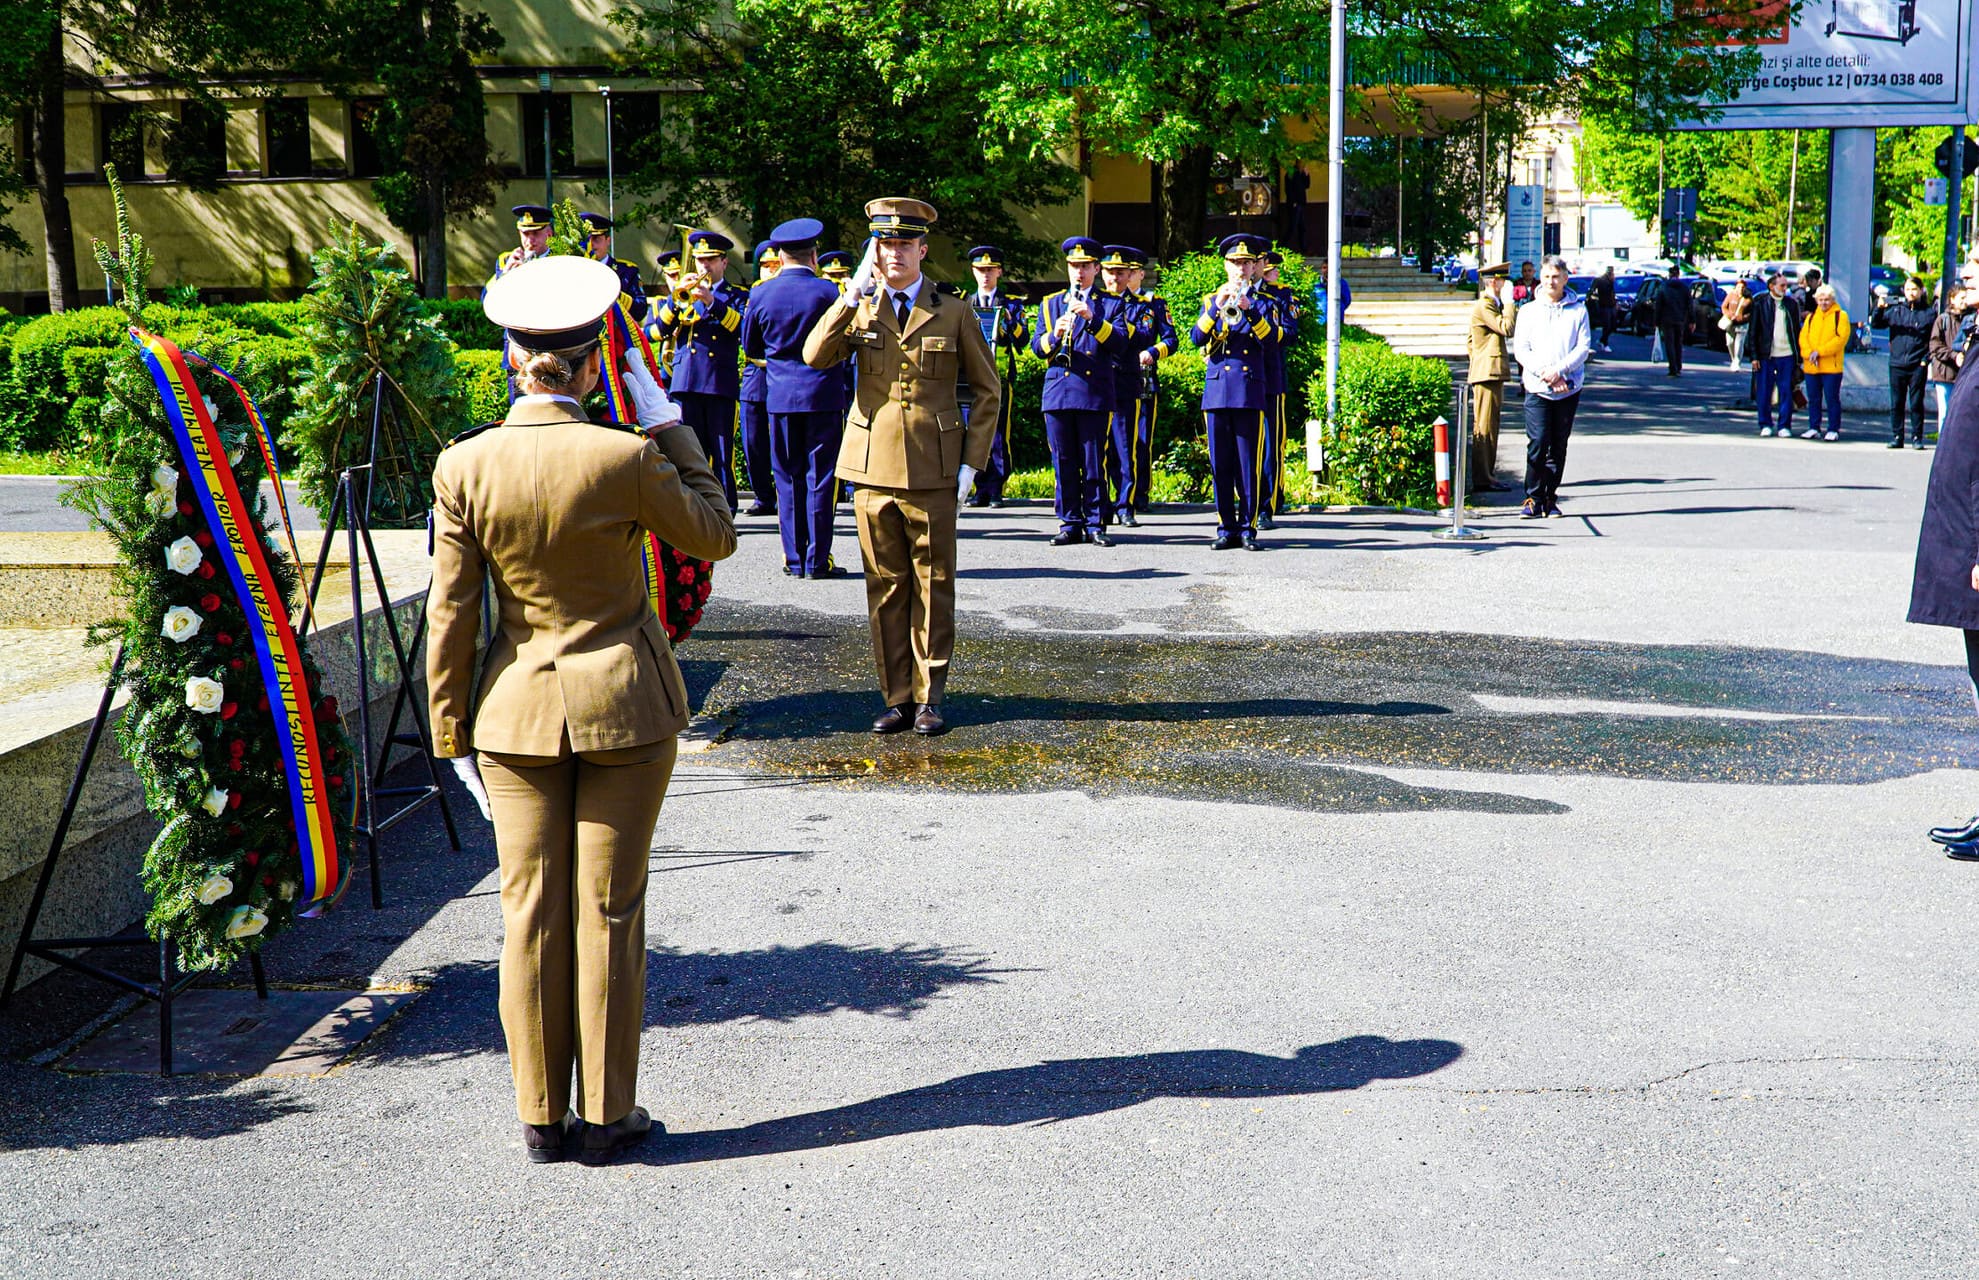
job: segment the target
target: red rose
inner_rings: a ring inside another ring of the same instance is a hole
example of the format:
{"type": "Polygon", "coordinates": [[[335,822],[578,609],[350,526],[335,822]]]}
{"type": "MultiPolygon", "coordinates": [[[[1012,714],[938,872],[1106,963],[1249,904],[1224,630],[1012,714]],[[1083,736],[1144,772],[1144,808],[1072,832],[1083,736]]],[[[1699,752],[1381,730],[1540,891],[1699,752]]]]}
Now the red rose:
{"type": "Polygon", "coordinates": [[[682,585],[690,584],[694,581],[695,575],[694,569],[690,566],[683,566],[676,574],[676,581],[682,585]]]}
{"type": "Polygon", "coordinates": [[[195,531],[192,535],[194,542],[202,548],[212,547],[213,541],[212,535],[207,531],[202,529],[195,531]]]}
{"type": "Polygon", "coordinates": [[[244,669],[244,662],[240,659],[234,659],[229,662],[230,669],[237,672],[244,669]]]}
{"type": "Polygon", "coordinates": [[[214,639],[216,644],[224,647],[231,646],[233,640],[230,634],[221,632],[215,635],[214,639]]]}
{"type": "Polygon", "coordinates": [[[246,865],[250,868],[256,867],[261,856],[258,851],[249,850],[245,855],[244,860],[246,865]]]}
{"type": "Polygon", "coordinates": [[[334,789],[343,786],[343,777],[339,774],[333,774],[328,776],[327,781],[329,786],[334,789]]]}
{"type": "Polygon", "coordinates": [[[208,613],[212,613],[220,607],[221,601],[217,595],[209,592],[201,596],[198,603],[201,610],[208,613]]]}
{"type": "Polygon", "coordinates": [[[244,770],[244,763],[240,758],[236,757],[228,761],[229,771],[240,772],[244,770]]]}
{"type": "Polygon", "coordinates": [[[243,756],[246,749],[245,739],[236,738],[229,741],[228,746],[229,754],[236,758],[243,756]]]}
{"type": "Polygon", "coordinates": [[[227,804],[230,809],[238,809],[243,801],[239,791],[233,791],[229,795],[227,804]]]}
{"type": "Polygon", "coordinates": [[[229,823],[225,829],[226,833],[229,837],[237,837],[243,834],[244,828],[238,823],[229,823]]]}
{"type": "Polygon", "coordinates": [[[257,710],[262,711],[267,711],[269,706],[268,699],[264,693],[257,698],[257,710]]]}
{"type": "Polygon", "coordinates": [[[315,710],[318,717],[331,718],[337,717],[339,709],[337,699],[333,696],[326,696],[317,702],[315,710]]]}
{"type": "Polygon", "coordinates": [[[229,701],[222,703],[219,714],[222,720],[231,720],[237,713],[239,704],[229,701]]]}
{"type": "Polygon", "coordinates": [[[261,882],[264,887],[272,888],[275,883],[274,877],[270,874],[264,874],[261,879],[261,882]]]}
{"type": "Polygon", "coordinates": [[[181,515],[191,517],[195,512],[195,507],[190,501],[182,501],[178,503],[178,510],[181,515]]]}
{"type": "Polygon", "coordinates": [[[195,571],[197,575],[202,579],[211,579],[215,573],[214,567],[210,562],[202,561],[195,571]]]}

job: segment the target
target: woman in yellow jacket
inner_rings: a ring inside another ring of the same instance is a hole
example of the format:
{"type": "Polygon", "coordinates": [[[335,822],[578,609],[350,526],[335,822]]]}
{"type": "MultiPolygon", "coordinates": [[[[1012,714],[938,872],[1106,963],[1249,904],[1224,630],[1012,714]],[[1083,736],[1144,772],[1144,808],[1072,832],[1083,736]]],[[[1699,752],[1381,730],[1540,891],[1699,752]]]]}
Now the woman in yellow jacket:
{"type": "Polygon", "coordinates": [[[1852,330],[1849,316],[1838,304],[1833,285],[1823,284],[1815,292],[1816,308],[1804,319],[1799,337],[1812,425],[1802,435],[1803,439],[1823,438],[1828,441],[1838,441],[1841,422],[1841,389],[1845,349],[1852,330]],[[1826,409],[1827,430],[1823,433],[1824,405],[1826,409]]]}

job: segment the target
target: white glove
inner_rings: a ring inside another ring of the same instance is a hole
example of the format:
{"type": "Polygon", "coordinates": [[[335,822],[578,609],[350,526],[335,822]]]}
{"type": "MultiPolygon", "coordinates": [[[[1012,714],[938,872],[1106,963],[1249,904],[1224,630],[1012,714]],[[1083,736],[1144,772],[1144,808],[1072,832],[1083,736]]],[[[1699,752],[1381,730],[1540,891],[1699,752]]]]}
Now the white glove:
{"type": "Polygon", "coordinates": [[[865,252],[848,284],[848,295],[855,301],[865,296],[874,286],[874,278],[876,270],[876,260],[877,240],[869,237],[866,243],[865,252]]]}
{"type": "Polygon", "coordinates": [[[450,762],[458,778],[474,800],[484,820],[492,821],[489,799],[475,760],[472,756],[453,758],[450,762]]]}
{"type": "Polygon", "coordinates": [[[652,430],[676,424],[682,420],[682,410],[659,386],[642,358],[635,351],[628,351],[625,382],[632,402],[637,424],[643,430],[652,430]]]}
{"type": "Polygon", "coordinates": [[[957,496],[959,501],[965,500],[977,475],[977,469],[963,462],[959,468],[958,475],[957,496]]]}

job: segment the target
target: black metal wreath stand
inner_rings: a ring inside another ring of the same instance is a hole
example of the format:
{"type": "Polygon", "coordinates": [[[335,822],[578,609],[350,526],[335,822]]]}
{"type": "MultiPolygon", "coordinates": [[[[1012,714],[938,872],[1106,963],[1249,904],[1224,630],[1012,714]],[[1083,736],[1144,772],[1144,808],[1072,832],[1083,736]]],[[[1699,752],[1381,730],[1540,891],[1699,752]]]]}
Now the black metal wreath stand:
{"type": "Polygon", "coordinates": [[[351,580],[352,631],[357,671],[358,714],[364,766],[358,771],[359,819],[353,830],[366,840],[373,908],[383,908],[378,837],[430,801],[438,802],[451,848],[461,850],[457,828],[435,764],[426,719],[414,711],[412,733],[399,731],[401,713],[415,684],[410,658],[425,636],[423,614],[408,646],[402,639],[371,533],[372,492],[382,436],[389,442],[393,457],[404,457],[403,438],[394,413],[388,408],[382,372],[373,382],[374,414],[365,462],[342,469],[306,596],[299,636],[308,629],[336,533],[345,533],[351,580]],[[372,690],[364,622],[364,576],[368,567],[397,671],[393,710],[375,759],[371,715],[372,690]],[[429,774],[427,783],[390,787],[383,785],[394,748],[417,748],[429,774]],[[401,799],[405,802],[380,818],[377,808],[379,799],[401,799]]]}
{"type": "MultiPolygon", "coordinates": [[[[124,651],[118,650],[57,821],[0,994],[0,1008],[8,1007],[16,991],[25,959],[32,955],[157,1003],[159,1010],[160,1075],[173,1076],[172,1008],[175,997],[193,983],[199,974],[178,972],[175,945],[171,940],[129,935],[40,939],[34,936],[84,786],[109,718],[124,663],[124,651]],[[142,982],[69,953],[91,949],[156,947],[158,958],[157,981],[142,982]]],[[[248,957],[258,999],[268,999],[266,975],[258,951],[251,951],[248,957]]]]}

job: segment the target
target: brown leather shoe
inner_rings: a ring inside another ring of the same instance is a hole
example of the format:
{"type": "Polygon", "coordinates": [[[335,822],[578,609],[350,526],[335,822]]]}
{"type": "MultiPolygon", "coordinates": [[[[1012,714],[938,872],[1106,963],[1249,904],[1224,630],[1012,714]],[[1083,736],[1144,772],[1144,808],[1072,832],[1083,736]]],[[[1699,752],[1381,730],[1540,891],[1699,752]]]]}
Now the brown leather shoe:
{"type": "Polygon", "coordinates": [[[568,1113],[563,1120],[547,1125],[522,1124],[523,1136],[527,1159],[533,1163],[560,1163],[567,1158],[569,1139],[575,1127],[575,1117],[568,1113]]]}
{"type": "Polygon", "coordinates": [[[913,720],[913,728],[916,733],[923,736],[933,736],[945,732],[946,726],[938,707],[930,704],[923,704],[918,707],[913,720]]]}
{"type": "Polygon", "coordinates": [[[890,707],[872,722],[872,731],[877,734],[891,734],[903,731],[910,727],[911,722],[905,707],[890,707]]]}
{"type": "Polygon", "coordinates": [[[626,1116],[608,1125],[585,1125],[578,1151],[578,1159],[589,1167],[607,1163],[620,1152],[637,1144],[655,1132],[664,1133],[664,1126],[653,1121],[644,1107],[634,1106],[626,1116]]]}

